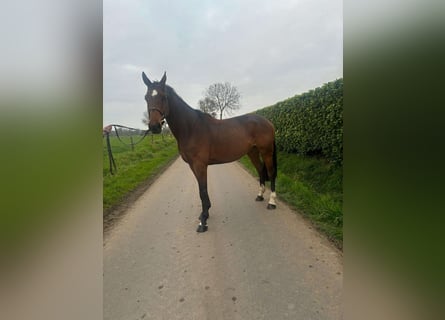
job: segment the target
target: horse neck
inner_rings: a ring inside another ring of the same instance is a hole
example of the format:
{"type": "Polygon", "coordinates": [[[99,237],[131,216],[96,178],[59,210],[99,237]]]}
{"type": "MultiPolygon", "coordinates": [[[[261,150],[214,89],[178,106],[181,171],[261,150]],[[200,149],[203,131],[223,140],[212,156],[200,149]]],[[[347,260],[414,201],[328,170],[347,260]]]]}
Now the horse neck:
{"type": "Polygon", "coordinates": [[[197,115],[194,109],[193,109],[184,101],[180,98],[172,88],[168,87],[168,95],[169,113],[166,117],[170,129],[175,137],[179,142],[183,139],[187,139],[191,133],[196,120],[197,120],[197,115]]]}

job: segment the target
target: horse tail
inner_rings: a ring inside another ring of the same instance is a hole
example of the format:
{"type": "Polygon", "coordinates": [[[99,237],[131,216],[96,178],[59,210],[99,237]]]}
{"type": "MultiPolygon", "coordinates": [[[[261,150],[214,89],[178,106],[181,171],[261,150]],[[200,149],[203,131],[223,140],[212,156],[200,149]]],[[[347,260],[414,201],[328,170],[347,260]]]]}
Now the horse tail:
{"type": "Polygon", "coordinates": [[[264,181],[271,181],[272,177],[274,179],[276,179],[277,175],[277,159],[276,144],[274,139],[273,146],[272,162],[273,168],[273,176],[271,177],[269,176],[266,165],[263,161],[262,168],[262,176],[264,177],[264,181]]]}
{"type": "Polygon", "coordinates": [[[267,170],[266,164],[263,161],[262,166],[262,176],[264,179],[264,181],[270,181],[269,176],[267,170]]]}
{"type": "Polygon", "coordinates": [[[273,166],[274,170],[273,179],[276,179],[277,175],[277,151],[275,139],[274,138],[273,147],[274,145],[273,156],[273,166]]]}

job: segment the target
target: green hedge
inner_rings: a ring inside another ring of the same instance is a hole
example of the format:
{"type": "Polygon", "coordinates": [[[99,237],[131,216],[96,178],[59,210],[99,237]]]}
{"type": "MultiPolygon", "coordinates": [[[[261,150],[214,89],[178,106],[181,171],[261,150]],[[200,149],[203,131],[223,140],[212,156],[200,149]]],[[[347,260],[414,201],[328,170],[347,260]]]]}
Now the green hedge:
{"type": "Polygon", "coordinates": [[[278,149],[286,152],[304,155],[321,155],[332,162],[342,164],[343,142],[343,78],[327,83],[320,87],[256,111],[256,113],[265,117],[272,121],[276,130],[276,141],[278,149]]]}

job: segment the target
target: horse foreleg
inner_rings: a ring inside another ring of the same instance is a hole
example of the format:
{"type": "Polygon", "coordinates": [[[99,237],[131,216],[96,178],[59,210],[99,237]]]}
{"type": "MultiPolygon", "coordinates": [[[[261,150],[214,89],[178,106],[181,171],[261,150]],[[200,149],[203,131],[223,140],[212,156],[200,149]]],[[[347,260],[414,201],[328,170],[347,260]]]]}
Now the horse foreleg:
{"type": "Polygon", "coordinates": [[[197,229],[197,232],[204,232],[208,230],[207,221],[209,217],[209,212],[208,212],[211,205],[207,189],[207,185],[201,185],[200,183],[199,190],[200,196],[202,204],[202,213],[201,213],[199,218],[200,222],[197,229]]]}
{"type": "Polygon", "coordinates": [[[199,217],[200,222],[197,229],[197,232],[204,232],[208,230],[207,221],[209,217],[209,209],[211,206],[207,188],[207,165],[202,165],[196,164],[190,166],[198,182],[199,188],[199,193],[202,205],[202,211],[199,217]]]}

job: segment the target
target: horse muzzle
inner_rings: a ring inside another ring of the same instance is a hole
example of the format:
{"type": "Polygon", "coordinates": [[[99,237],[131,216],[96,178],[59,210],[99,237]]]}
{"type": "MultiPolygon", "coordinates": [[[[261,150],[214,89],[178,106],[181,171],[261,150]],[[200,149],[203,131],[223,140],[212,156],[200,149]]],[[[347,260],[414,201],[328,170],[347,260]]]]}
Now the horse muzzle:
{"type": "Polygon", "coordinates": [[[161,124],[157,123],[158,124],[149,124],[149,128],[150,130],[153,134],[157,134],[161,133],[162,129],[162,128],[161,124]]]}

